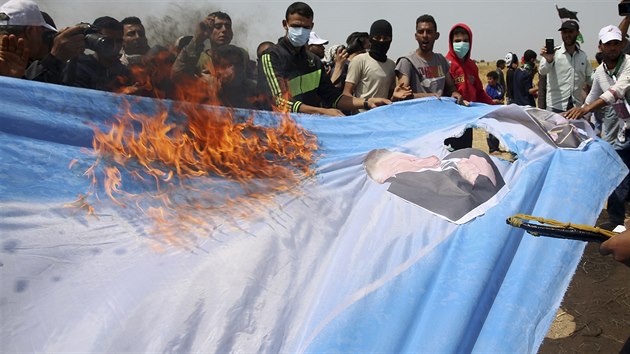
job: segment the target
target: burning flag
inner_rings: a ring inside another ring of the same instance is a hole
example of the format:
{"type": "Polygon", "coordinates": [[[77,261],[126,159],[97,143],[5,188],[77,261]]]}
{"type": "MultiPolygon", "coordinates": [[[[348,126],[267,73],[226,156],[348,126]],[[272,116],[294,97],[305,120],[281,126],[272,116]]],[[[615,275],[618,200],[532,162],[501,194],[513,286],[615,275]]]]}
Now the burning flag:
{"type": "Polygon", "coordinates": [[[506,217],[522,213],[582,224],[594,224],[606,199],[628,171],[607,142],[590,139],[588,127],[568,122],[553,113],[516,106],[456,105],[451,99],[422,99],[393,104],[356,116],[340,118],[235,110],[130,97],[0,77],[0,238],[1,352],[357,352],[535,352],[545,336],[584,249],[584,242],[525,237],[523,231],[505,224],[506,217]],[[420,169],[429,167],[473,186],[487,176],[498,191],[481,204],[475,203],[463,223],[455,224],[428,203],[408,202],[403,192],[388,191],[391,182],[379,183],[369,177],[363,165],[371,150],[389,150],[420,169]],[[477,154],[450,155],[443,142],[472,126],[486,128],[519,158],[512,162],[477,154]]]}

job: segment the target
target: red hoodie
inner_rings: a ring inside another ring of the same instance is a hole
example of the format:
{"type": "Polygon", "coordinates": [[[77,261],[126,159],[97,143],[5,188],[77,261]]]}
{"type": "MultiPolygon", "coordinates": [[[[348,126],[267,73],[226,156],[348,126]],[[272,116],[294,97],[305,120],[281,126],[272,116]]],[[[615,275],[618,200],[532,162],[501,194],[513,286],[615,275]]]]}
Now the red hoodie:
{"type": "Polygon", "coordinates": [[[480,102],[490,104],[494,104],[491,98],[487,95],[479,78],[479,73],[478,68],[474,61],[470,59],[470,54],[472,50],[472,41],[473,39],[472,32],[468,26],[462,23],[458,23],[452,27],[449,33],[449,51],[446,56],[447,59],[450,63],[450,73],[456,86],[457,91],[462,94],[464,99],[471,102],[480,102]],[[453,37],[452,32],[457,27],[462,27],[469,33],[470,41],[470,49],[463,59],[458,58],[453,49],[453,37]]]}

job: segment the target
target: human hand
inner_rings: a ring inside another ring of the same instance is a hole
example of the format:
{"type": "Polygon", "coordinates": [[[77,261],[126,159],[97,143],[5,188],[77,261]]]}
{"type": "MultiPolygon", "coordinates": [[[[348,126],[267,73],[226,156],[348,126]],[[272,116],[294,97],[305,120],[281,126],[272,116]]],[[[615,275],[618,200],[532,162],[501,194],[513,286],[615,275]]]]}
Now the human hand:
{"type": "Polygon", "coordinates": [[[456,99],[456,103],[459,105],[463,105],[467,106],[470,104],[464,104],[465,100],[464,101],[462,94],[457,91],[456,91],[451,94],[452,99],[453,98],[456,99]]]}
{"type": "Polygon", "coordinates": [[[0,35],[0,76],[5,76],[17,78],[20,78],[24,76],[28,61],[29,55],[28,50],[25,46],[25,41],[21,38],[18,39],[16,36],[11,34],[12,35],[0,35]]]}
{"type": "Polygon", "coordinates": [[[608,240],[602,243],[599,250],[601,255],[607,255],[611,254],[615,260],[625,264],[625,265],[630,266],[630,228],[627,230],[612,237],[608,240]]]}
{"type": "Polygon", "coordinates": [[[385,105],[388,105],[392,103],[391,100],[384,98],[369,98],[368,101],[368,106],[370,109],[385,105]]]}
{"type": "Polygon", "coordinates": [[[342,65],[344,65],[348,58],[348,54],[346,48],[342,46],[341,46],[337,48],[334,60],[335,62],[335,67],[342,67],[342,65]]]}
{"type": "Polygon", "coordinates": [[[321,114],[331,116],[345,116],[345,114],[341,111],[337,109],[333,108],[322,108],[321,110],[321,114]]]}
{"type": "Polygon", "coordinates": [[[547,52],[546,47],[542,47],[540,53],[541,56],[545,58],[545,60],[549,63],[553,62],[554,55],[553,53],[549,54],[547,52]]]}
{"type": "Polygon", "coordinates": [[[193,40],[196,45],[201,45],[206,39],[210,38],[210,36],[214,27],[214,23],[217,17],[213,15],[212,16],[208,16],[198,24],[196,28],[193,36],[193,40]]]}
{"type": "Polygon", "coordinates": [[[571,109],[570,110],[563,113],[561,115],[568,119],[572,120],[573,119],[578,119],[585,115],[587,113],[588,113],[584,108],[580,107],[575,107],[571,109]]]}
{"type": "Polygon", "coordinates": [[[85,51],[85,39],[83,34],[84,26],[82,25],[78,25],[71,27],[67,27],[63,29],[55,36],[50,53],[56,58],[63,62],[64,62],[77,57],[85,51]]]}
{"type": "Polygon", "coordinates": [[[413,98],[413,92],[411,89],[411,87],[401,82],[400,84],[395,87],[393,94],[393,99],[396,100],[404,100],[413,98]]]}

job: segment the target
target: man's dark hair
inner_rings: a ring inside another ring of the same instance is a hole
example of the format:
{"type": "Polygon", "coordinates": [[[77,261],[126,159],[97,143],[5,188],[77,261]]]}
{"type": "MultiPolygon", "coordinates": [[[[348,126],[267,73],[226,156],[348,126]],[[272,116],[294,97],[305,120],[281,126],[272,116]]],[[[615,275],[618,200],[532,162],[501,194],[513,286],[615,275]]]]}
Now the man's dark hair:
{"type": "Polygon", "coordinates": [[[437,33],[437,24],[433,16],[426,14],[424,14],[417,18],[416,22],[416,26],[420,23],[424,22],[425,23],[431,23],[434,25],[434,29],[437,33]]]}
{"type": "Polygon", "coordinates": [[[270,41],[262,41],[257,47],[256,52],[258,56],[258,53],[260,53],[260,49],[264,46],[267,46],[272,47],[276,44],[270,41]]]}
{"type": "Polygon", "coordinates": [[[451,41],[453,39],[455,35],[460,34],[466,34],[470,36],[470,33],[464,28],[460,26],[456,26],[451,32],[450,37],[451,41]]]}
{"type": "Polygon", "coordinates": [[[491,71],[487,73],[486,77],[493,78],[491,79],[498,80],[499,76],[497,72],[495,71],[491,71]]]}
{"type": "Polygon", "coordinates": [[[138,25],[143,26],[142,22],[141,21],[138,17],[132,16],[124,18],[121,22],[120,20],[120,22],[123,26],[128,24],[131,25],[138,25]]]}
{"type": "Polygon", "coordinates": [[[233,22],[232,21],[230,17],[227,13],[219,11],[216,11],[211,13],[207,16],[209,17],[213,16],[219,19],[225,20],[231,22],[233,22]]]}
{"type": "Polygon", "coordinates": [[[523,57],[525,62],[529,62],[533,59],[536,59],[537,55],[536,52],[530,49],[526,50],[523,57]]]}
{"type": "Polygon", "coordinates": [[[92,25],[100,30],[105,29],[122,31],[123,29],[123,25],[117,20],[111,17],[107,16],[97,18],[92,25]]]}
{"type": "Polygon", "coordinates": [[[347,37],[346,42],[347,48],[346,48],[348,55],[363,51],[364,50],[362,41],[365,39],[369,39],[369,34],[366,32],[353,32],[347,37]]]}
{"type": "Polygon", "coordinates": [[[312,19],[314,18],[314,14],[312,8],[307,4],[303,2],[295,2],[289,6],[286,11],[285,18],[287,21],[290,14],[291,15],[296,13],[307,18],[312,19]]]}
{"type": "Polygon", "coordinates": [[[506,61],[502,59],[498,59],[500,60],[497,60],[496,65],[498,67],[502,65],[505,65],[506,63],[506,61]]]}
{"type": "Polygon", "coordinates": [[[231,64],[238,67],[244,67],[245,62],[246,58],[245,59],[243,50],[238,47],[231,45],[226,45],[218,48],[212,52],[213,58],[215,60],[219,63],[223,61],[231,64]]]}

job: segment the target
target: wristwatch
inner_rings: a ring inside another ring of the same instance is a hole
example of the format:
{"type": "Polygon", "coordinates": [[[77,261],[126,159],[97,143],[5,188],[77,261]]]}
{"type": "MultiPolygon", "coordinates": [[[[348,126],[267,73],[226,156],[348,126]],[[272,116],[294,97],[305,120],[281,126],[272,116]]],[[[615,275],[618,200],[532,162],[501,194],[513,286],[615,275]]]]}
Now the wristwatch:
{"type": "Polygon", "coordinates": [[[363,103],[363,107],[365,110],[369,110],[368,98],[365,98],[363,103]]]}

